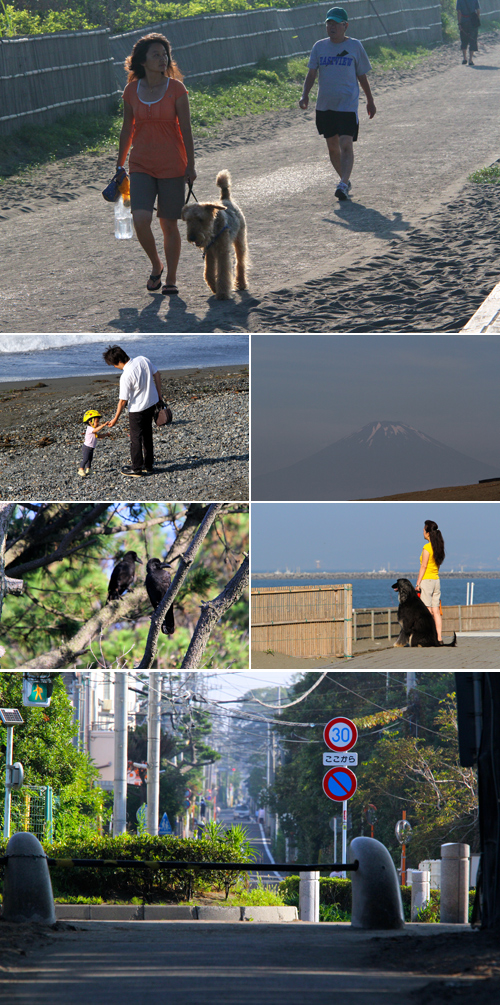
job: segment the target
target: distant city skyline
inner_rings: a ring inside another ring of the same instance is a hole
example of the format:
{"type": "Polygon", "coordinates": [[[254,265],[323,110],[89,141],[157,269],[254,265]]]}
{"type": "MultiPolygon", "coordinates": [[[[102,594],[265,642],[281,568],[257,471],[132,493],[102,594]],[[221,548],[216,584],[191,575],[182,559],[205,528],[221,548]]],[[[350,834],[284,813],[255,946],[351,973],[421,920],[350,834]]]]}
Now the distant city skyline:
{"type": "Polygon", "coordinates": [[[419,502],[369,503],[252,503],[252,574],[262,571],[292,570],[314,571],[319,560],[322,571],[348,572],[415,569],[424,543],[423,528],[425,520],[432,519],[438,524],[444,536],[446,555],[441,572],[468,570],[500,571],[500,509],[498,503],[423,503],[419,502]]]}

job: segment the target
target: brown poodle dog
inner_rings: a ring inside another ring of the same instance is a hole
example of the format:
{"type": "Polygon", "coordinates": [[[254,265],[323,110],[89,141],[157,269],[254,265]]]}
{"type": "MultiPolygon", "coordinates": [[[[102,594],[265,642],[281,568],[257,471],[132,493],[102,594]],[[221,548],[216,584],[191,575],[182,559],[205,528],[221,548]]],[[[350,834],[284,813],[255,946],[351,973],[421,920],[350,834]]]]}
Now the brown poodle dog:
{"type": "Polygon", "coordinates": [[[216,184],[221,190],[221,202],[186,204],[182,210],[182,219],[187,223],[187,240],[204,250],[205,267],[204,279],[218,300],[229,299],[233,288],[243,290],[247,288],[246,270],[248,261],[248,253],[246,233],[246,221],[240,209],[230,198],[231,177],[228,171],[222,171],[217,175],[216,184]],[[235,247],[236,267],[233,281],[231,262],[231,246],[235,247]]]}

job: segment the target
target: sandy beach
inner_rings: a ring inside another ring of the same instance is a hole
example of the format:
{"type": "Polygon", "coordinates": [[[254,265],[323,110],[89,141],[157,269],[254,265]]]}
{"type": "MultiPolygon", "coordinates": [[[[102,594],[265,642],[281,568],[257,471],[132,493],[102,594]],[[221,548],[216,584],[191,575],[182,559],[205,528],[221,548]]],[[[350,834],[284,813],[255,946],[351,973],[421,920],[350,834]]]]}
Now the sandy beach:
{"type": "Polygon", "coordinates": [[[498,109],[500,93],[500,67],[500,34],[492,32],[482,35],[475,67],[461,67],[458,46],[439,46],[425,62],[408,72],[391,71],[371,77],[378,111],[371,123],[360,107],[361,128],[354,167],[352,199],[340,205],[333,195],[334,180],[323,140],[316,134],[313,108],[304,113],[299,109],[246,117],[222,124],[210,138],[196,137],[198,199],[216,197],[215,174],[223,167],[232,171],[234,197],[247,216],[252,263],[249,290],[226,302],[216,302],[203,283],[201,254],[183,239],[177,298],[146,294],[147,262],[136,241],[115,241],[111,209],[99,194],[112,173],[115,152],[75,157],[49,165],[26,179],[6,181],[1,190],[0,235],[3,263],[0,328],[6,332],[173,332],[288,331],[391,332],[460,331],[498,281],[500,186],[468,183],[469,173],[498,160],[498,109]]]}
{"type": "Polygon", "coordinates": [[[248,367],[226,366],[193,370],[161,371],[163,393],[173,411],[173,423],[164,429],[154,428],[155,472],[143,479],[125,478],[120,474],[120,466],[130,463],[127,416],[123,417],[104,439],[98,440],[90,476],[82,479],[77,474],[84,430],[83,413],[90,407],[98,409],[105,421],[114,415],[118,398],[119,375],[60,378],[39,382],[0,384],[0,498],[12,498],[25,501],[35,499],[105,500],[111,498],[173,500],[213,498],[248,499],[248,367]]]}

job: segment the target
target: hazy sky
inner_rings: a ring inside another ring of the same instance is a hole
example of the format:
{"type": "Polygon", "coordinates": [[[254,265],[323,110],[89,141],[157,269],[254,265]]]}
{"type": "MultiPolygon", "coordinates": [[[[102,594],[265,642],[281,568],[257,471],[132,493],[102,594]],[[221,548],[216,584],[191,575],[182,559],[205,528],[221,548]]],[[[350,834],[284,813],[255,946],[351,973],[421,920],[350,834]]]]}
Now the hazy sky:
{"type": "Polygon", "coordinates": [[[291,671],[269,671],[252,671],[248,673],[240,671],[214,673],[211,678],[209,690],[210,697],[215,700],[240,698],[247,692],[256,688],[283,686],[291,682],[294,675],[291,671]]]}
{"type": "Polygon", "coordinates": [[[374,420],[396,420],[410,425],[453,448],[492,465],[500,465],[499,402],[500,342],[497,337],[427,334],[412,335],[376,334],[273,334],[253,333],[252,338],[252,471],[256,475],[285,466],[312,454],[374,420]]]}
{"type": "Polygon", "coordinates": [[[425,519],[435,520],[442,532],[445,542],[447,572],[463,565],[465,570],[500,569],[500,503],[423,503],[417,502],[371,503],[252,503],[252,568],[254,572],[289,568],[314,569],[315,561],[319,559],[323,570],[353,571],[386,568],[411,569],[416,567],[424,541],[422,532],[425,519]]]}

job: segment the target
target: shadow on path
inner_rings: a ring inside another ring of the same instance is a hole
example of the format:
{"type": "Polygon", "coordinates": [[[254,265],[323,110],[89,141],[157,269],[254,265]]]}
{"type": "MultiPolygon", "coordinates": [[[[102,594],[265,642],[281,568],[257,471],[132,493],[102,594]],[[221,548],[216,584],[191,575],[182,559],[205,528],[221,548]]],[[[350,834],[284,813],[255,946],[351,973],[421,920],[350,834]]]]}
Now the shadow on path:
{"type": "Polygon", "coordinates": [[[184,332],[194,334],[205,332],[245,330],[251,310],[260,302],[246,292],[236,294],[235,299],[220,301],[213,296],[208,299],[208,309],[203,319],[188,309],[187,303],[179,295],[165,297],[160,294],[155,296],[140,310],[133,307],[124,307],[119,309],[119,317],[108,321],[108,325],[123,333],[137,332],[144,333],[152,332],[161,334],[184,332]],[[160,315],[161,308],[166,302],[167,310],[165,315],[160,315]]]}

